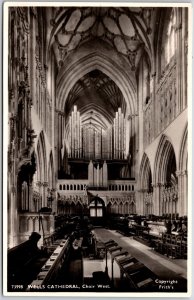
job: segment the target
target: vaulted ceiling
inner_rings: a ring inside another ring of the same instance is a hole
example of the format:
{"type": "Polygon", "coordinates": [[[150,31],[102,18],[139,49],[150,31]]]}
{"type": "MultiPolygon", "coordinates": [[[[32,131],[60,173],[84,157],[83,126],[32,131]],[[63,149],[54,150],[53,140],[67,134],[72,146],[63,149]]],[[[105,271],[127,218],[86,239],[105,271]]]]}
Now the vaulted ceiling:
{"type": "Polygon", "coordinates": [[[138,64],[138,62],[144,49],[148,52],[152,51],[151,35],[152,31],[151,29],[153,20],[155,16],[155,11],[153,8],[121,7],[61,7],[55,9],[53,13],[51,37],[50,42],[53,44],[56,57],[58,62],[61,63],[69,56],[71,52],[76,50],[83,44],[89,41],[92,43],[93,40],[98,39],[103,43],[107,43],[114,50],[121,55],[125,56],[128,60],[131,66],[131,69],[134,70],[138,64]]]}
{"type": "Polygon", "coordinates": [[[118,108],[121,107],[123,112],[125,112],[126,106],[123,96],[120,90],[113,80],[112,80],[99,70],[95,70],[90,72],[77,81],[77,82],[70,91],[67,99],[65,109],[66,115],[68,115],[73,105],[77,105],[78,109],[81,114],[85,112],[89,109],[91,110],[92,107],[98,110],[102,114],[107,116],[109,120],[113,119],[118,108]]]}
{"type": "Polygon", "coordinates": [[[95,119],[96,125],[99,121],[104,129],[107,125],[106,121],[111,124],[119,106],[125,114],[128,108],[128,114],[133,113],[136,106],[137,97],[136,92],[136,72],[141,57],[145,54],[151,57],[153,50],[153,34],[152,30],[156,17],[156,13],[157,9],[142,7],[85,7],[53,7],[50,21],[49,47],[52,48],[57,63],[58,77],[57,93],[58,101],[62,104],[58,105],[65,110],[67,123],[74,104],[76,105],[86,123],[90,124],[95,119]],[[97,53],[100,49],[100,57],[103,57],[100,67],[95,62],[90,67],[90,57],[88,60],[88,71],[83,68],[84,63],[87,56],[97,53]],[[123,76],[130,87],[126,87],[126,83],[118,76],[119,72],[124,74],[123,76]],[[75,72],[69,75],[74,67],[75,72]],[[125,96],[122,90],[127,90],[125,96]],[[109,64],[107,68],[106,63],[109,59],[109,64]],[[108,73],[103,71],[108,69],[108,73]]]}

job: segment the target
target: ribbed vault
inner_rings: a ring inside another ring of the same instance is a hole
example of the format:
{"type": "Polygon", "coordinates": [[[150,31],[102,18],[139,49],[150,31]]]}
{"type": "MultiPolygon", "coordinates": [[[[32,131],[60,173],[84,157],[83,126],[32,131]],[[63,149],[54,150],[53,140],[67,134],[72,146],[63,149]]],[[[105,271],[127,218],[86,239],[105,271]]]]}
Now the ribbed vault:
{"type": "Polygon", "coordinates": [[[53,27],[51,31],[49,46],[55,43],[55,52],[57,59],[61,62],[84,43],[96,39],[109,44],[115,51],[127,58],[133,71],[136,67],[141,54],[142,48],[146,48],[148,52],[152,52],[151,41],[150,43],[151,26],[154,16],[154,12],[151,8],[115,7],[81,7],[68,7],[54,8],[52,13],[53,17],[51,23],[53,27]]]}
{"type": "Polygon", "coordinates": [[[82,112],[89,110],[94,106],[98,106],[98,111],[106,115],[108,119],[109,116],[114,117],[115,113],[120,106],[125,114],[126,108],[126,104],[124,100],[123,96],[120,90],[116,84],[106,75],[97,69],[90,72],[77,81],[70,91],[66,101],[65,112],[67,117],[73,105],[77,105],[78,109],[82,112]]]}
{"type": "MultiPolygon", "coordinates": [[[[91,53],[84,53],[82,57],[78,60],[74,62],[69,64],[68,68],[62,69],[59,74],[57,80],[57,108],[62,111],[66,110],[65,109],[66,101],[69,100],[69,94],[78,81],[82,81],[82,78],[91,72],[92,72],[97,70],[106,75],[104,78],[108,77],[109,82],[113,81],[116,85],[116,88],[119,93],[120,98],[124,99],[126,108],[126,114],[135,114],[137,108],[136,89],[135,83],[132,80],[118,65],[107,56],[103,54],[97,50],[91,53]],[[120,94],[119,89],[123,95],[120,94]]],[[[111,99],[108,100],[111,101],[111,99]]]]}

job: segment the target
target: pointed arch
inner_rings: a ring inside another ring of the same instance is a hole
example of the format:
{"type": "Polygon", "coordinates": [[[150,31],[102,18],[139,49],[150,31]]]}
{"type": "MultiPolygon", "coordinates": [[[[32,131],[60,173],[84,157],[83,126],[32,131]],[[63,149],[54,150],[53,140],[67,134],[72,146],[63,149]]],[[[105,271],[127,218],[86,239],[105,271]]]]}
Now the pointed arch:
{"type": "Polygon", "coordinates": [[[144,153],[142,159],[140,167],[140,172],[139,181],[140,189],[146,189],[147,191],[151,191],[152,185],[152,175],[150,162],[148,157],[146,153],[144,153]]]}
{"type": "Polygon", "coordinates": [[[177,169],[177,161],[175,152],[171,142],[170,141],[166,135],[162,135],[161,139],[160,140],[156,154],[154,166],[154,183],[158,183],[167,184],[170,179],[171,175],[176,177],[175,173],[177,169]]]}
{"type": "Polygon", "coordinates": [[[127,108],[127,113],[131,114],[135,113],[137,109],[136,100],[136,87],[132,79],[126,74],[121,69],[108,55],[102,54],[96,50],[94,52],[90,53],[81,58],[77,61],[69,65],[68,69],[65,67],[60,69],[60,73],[57,80],[57,87],[58,109],[63,111],[65,106],[65,102],[70,91],[77,81],[85,75],[93,70],[97,69],[105,74],[115,82],[120,89],[126,102],[127,108]]]}

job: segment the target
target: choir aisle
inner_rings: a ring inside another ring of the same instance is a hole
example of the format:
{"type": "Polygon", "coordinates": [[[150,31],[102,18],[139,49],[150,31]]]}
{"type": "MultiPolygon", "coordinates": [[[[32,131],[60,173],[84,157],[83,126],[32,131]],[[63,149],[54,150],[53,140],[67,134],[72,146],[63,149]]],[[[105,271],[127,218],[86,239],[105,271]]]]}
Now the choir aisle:
{"type": "Polygon", "coordinates": [[[187,260],[181,259],[171,259],[154,251],[155,250],[135,240],[131,237],[127,237],[114,230],[109,230],[102,228],[94,228],[94,232],[99,239],[103,242],[105,242],[111,239],[115,240],[120,246],[128,251],[131,255],[135,257],[144,264],[159,277],[165,279],[186,279],[187,269],[187,260]]]}
{"type": "MultiPolygon", "coordinates": [[[[114,240],[122,249],[122,251],[126,251],[133,257],[143,264],[155,275],[156,280],[156,292],[158,286],[162,283],[164,290],[160,289],[159,292],[165,292],[165,289],[169,282],[175,282],[171,286],[178,292],[184,292],[187,288],[187,282],[186,278],[187,270],[187,260],[179,259],[171,259],[154,251],[155,250],[129,237],[124,236],[114,230],[110,230],[103,228],[94,228],[92,231],[98,245],[102,244],[106,244],[107,241],[114,240]],[[164,282],[168,282],[165,285],[164,282]]],[[[105,267],[104,258],[98,255],[85,255],[83,247],[71,252],[69,262],[68,264],[64,264],[56,279],[56,284],[65,286],[67,290],[76,292],[100,291],[106,292],[115,291],[110,276],[108,277],[105,271],[105,267]],[[98,287],[98,284],[105,286],[101,291],[98,287]]],[[[126,290],[120,290],[121,292],[126,290]]]]}

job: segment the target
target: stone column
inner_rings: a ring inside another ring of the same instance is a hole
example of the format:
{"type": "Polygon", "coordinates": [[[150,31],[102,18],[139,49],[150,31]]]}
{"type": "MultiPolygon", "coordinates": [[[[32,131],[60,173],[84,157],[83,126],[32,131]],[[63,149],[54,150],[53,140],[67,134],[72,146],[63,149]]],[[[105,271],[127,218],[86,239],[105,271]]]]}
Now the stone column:
{"type": "Polygon", "coordinates": [[[10,221],[10,224],[7,225],[10,226],[9,242],[9,246],[10,248],[16,246],[18,243],[18,227],[19,227],[17,205],[17,194],[15,186],[13,186],[11,187],[10,200],[10,219],[7,220],[10,221]]]}
{"type": "Polygon", "coordinates": [[[178,195],[177,210],[177,214],[178,212],[180,216],[186,216],[188,213],[188,183],[187,170],[183,171],[177,171],[176,174],[178,178],[178,195]]]}

